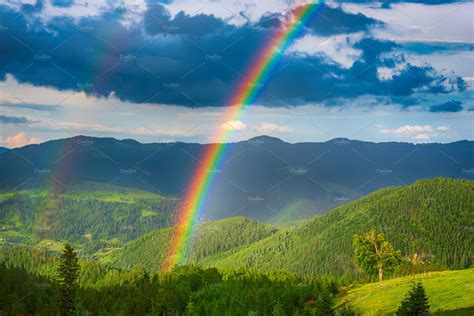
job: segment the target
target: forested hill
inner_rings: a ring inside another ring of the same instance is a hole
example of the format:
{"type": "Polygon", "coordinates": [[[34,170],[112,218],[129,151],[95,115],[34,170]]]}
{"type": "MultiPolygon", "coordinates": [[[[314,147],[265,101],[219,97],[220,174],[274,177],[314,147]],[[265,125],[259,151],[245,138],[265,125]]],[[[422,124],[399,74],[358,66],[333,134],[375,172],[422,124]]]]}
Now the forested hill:
{"type": "MultiPolygon", "coordinates": [[[[471,266],[474,247],[472,229],[474,214],[474,181],[454,180],[439,178],[431,180],[422,180],[408,186],[386,188],[355,201],[343,205],[320,216],[315,217],[294,228],[281,229],[277,232],[259,224],[248,222],[244,225],[234,225],[235,230],[221,225],[230,225],[234,220],[212,223],[217,228],[209,230],[208,235],[220,238],[206,238],[204,233],[198,235],[197,242],[192,245],[192,253],[190,261],[197,261],[204,265],[215,266],[219,268],[235,268],[244,267],[262,271],[282,269],[305,275],[317,273],[354,273],[356,269],[353,263],[351,242],[354,234],[365,232],[372,228],[385,232],[389,240],[407,256],[416,252],[422,257],[426,264],[436,265],[449,268],[465,268],[471,266]],[[221,237],[226,241],[223,246],[221,237]],[[257,228],[261,233],[253,232],[257,228]]],[[[160,230],[132,242],[123,249],[113,253],[113,263],[126,267],[141,265],[150,269],[159,269],[167,240],[167,230],[160,230]]]]}
{"type": "Polygon", "coordinates": [[[285,269],[303,274],[316,273],[334,273],[355,272],[352,256],[352,236],[356,233],[363,233],[372,228],[385,232],[388,239],[405,255],[417,252],[430,261],[451,268],[466,268],[472,265],[474,244],[472,231],[474,214],[474,181],[452,180],[439,178],[432,180],[421,180],[409,186],[386,188],[353,202],[348,203],[313,219],[295,229],[279,233],[237,251],[213,258],[208,258],[204,263],[219,267],[234,268],[242,266],[258,270],[285,269]]]}
{"type": "Polygon", "coordinates": [[[37,245],[56,250],[61,249],[61,243],[67,241],[72,243],[82,252],[92,253],[101,248],[111,248],[120,246],[125,242],[136,239],[142,235],[158,228],[170,226],[176,210],[178,202],[175,198],[159,195],[148,191],[90,182],[78,183],[59,194],[52,192],[48,189],[22,190],[0,193],[0,243],[37,245]]]}
{"type": "MultiPolygon", "coordinates": [[[[266,224],[259,223],[242,217],[236,217],[217,221],[204,222],[199,224],[190,245],[188,263],[193,262],[197,262],[208,256],[224,252],[247,245],[272,235],[278,230],[266,224]]],[[[129,243],[122,249],[117,249],[113,251],[108,255],[104,257],[103,262],[111,264],[113,266],[123,268],[131,268],[135,266],[140,266],[152,271],[159,270],[163,261],[170,238],[171,228],[165,228],[149,233],[138,239],[129,243]]]]}

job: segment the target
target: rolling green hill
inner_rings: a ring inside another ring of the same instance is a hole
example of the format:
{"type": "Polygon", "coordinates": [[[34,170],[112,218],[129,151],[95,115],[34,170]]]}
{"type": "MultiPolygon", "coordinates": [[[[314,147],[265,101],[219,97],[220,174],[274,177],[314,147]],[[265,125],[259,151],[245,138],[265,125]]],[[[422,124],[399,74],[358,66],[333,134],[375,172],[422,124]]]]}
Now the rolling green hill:
{"type": "MultiPolygon", "coordinates": [[[[235,227],[234,219],[203,224],[210,230],[203,229],[197,235],[195,243],[191,248],[189,261],[225,269],[249,268],[259,271],[269,271],[277,269],[287,270],[303,275],[309,275],[317,273],[342,274],[346,273],[353,274],[358,272],[353,263],[351,242],[353,234],[365,232],[372,228],[385,232],[389,240],[406,256],[416,252],[424,257],[427,265],[439,268],[466,268],[472,265],[472,255],[473,243],[472,228],[474,213],[474,182],[463,180],[451,180],[440,178],[419,181],[409,186],[386,188],[355,201],[343,205],[294,227],[275,230],[261,224],[247,221],[245,227],[230,230],[228,225],[235,227]],[[262,233],[248,233],[257,229],[262,233]]],[[[124,248],[105,258],[118,265],[127,267],[136,264],[155,269],[161,266],[170,230],[164,229],[149,234],[130,243],[124,248]]]]}
{"type": "Polygon", "coordinates": [[[0,193],[0,243],[39,245],[54,250],[61,247],[61,243],[67,241],[80,246],[87,252],[94,252],[99,248],[116,247],[158,228],[169,226],[177,204],[177,200],[147,191],[89,182],[85,182],[69,187],[67,191],[56,193],[46,189],[25,190],[0,193]]]}
{"type": "MultiPolygon", "coordinates": [[[[244,218],[240,217],[226,219],[217,221],[202,222],[196,229],[194,237],[190,246],[188,262],[198,262],[204,258],[219,253],[224,252],[244,246],[267,237],[278,231],[273,227],[244,218]]],[[[129,243],[122,249],[116,249],[109,253],[102,256],[101,261],[121,268],[130,268],[137,265],[141,266],[149,270],[159,270],[164,259],[171,232],[171,228],[166,228],[151,232],[136,240],[129,243]]]]}
{"type": "Polygon", "coordinates": [[[286,230],[243,248],[208,257],[201,262],[204,264],[224,268],[233,268],[244,267],[262,271],[276,269],[286,269],[300,274],[327,273],[339,274],[356,272],[352,257],[351,241],[354,234],[365,232],[372,228],[385,232],[389,240],[406,255],[415,252],[420,253],[437,265],[452,268],[466,268],[472,265],[472,250],[474,246],[472,231],[474,215],[474,181],[439,179],[421,180],[409,186],[386,188],[355,201],[343,205],[332,210],[321,216],[317,216],[298,227],[286,230]]]}
{"type": "Polygon", "coordinates": [[[474,269],[466,270],[434,272],[407,277],[398,278],[375,283],[366,284],[350,291],[341,300],[341,304],[347,304],[351,306],[352,310],[358,314],[365,315],[381,315],[394,314],[398,308],[401,301],[412,286],[414,280],[421,281],[425,289],[429,302],[431,312],[446,315],[470,315],[474,314],[474,269]]]}

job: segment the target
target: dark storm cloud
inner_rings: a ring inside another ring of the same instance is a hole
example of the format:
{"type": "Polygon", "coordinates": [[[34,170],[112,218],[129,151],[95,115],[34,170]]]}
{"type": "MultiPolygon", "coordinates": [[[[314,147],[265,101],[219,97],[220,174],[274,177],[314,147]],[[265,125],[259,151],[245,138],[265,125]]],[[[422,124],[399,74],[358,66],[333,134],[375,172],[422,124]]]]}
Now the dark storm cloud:
{"type": "Polygon", "coordinates": [[[54,6],[61,7],[69,7],[73,5],[75,1],[76,0],[51,0],[51,2],[54,6]]]}
{"type": "Polygon", "coordinates": [[[40,111],[56,111],[58,110],[62,107],[58,105],[47,105],[32,103],[0,103],[0,107],[5,107],[19,109],[26,109],[40,111]]]}
{"type": "Polygon", "coordinates": [[[283,17],[283,15],[278,13],[270,13],[272,14],[267,14],[262,16],[255,24],[256,27],[260,27],[270,29],[279,27],[281,24],[281,20],[283,17]]]}
{"type": "Polygon", "coordinates": [[[182,34],[198,36],[207,35],[217,32],[231,31],[233,28],[220,19],[212,15],[200,14],[192,16],[187,15],[181,11],[173,19],[166,9],[160,3],[153,3],[148,5],[148,7],[145,13],[144,20],[145,27],[147,32],[154,35],[162,33],[177,34],[182,34]]]}
{"type": "Polygon", "coordinates": [[[313,33],[324,36],[327,36],[340,33],[351,33],[365,31],[370,27],[374,25],[382,25],[383,23],[368,17],[360,13],[356,14],[349,13],[344,11],[340,8],[333,8],[323,5],[318,8],[316,17],[310,23],[309,27],[313,33]]]}
{"type": "MultiPolygon", "coordinates": [[[[154,103],[175,104],[193,107],[226,105],[240,82],[244,80],[250,64],[268,40],[282,16],[274,15],[264,16],[260,21],[239,26],[231,25],[214,16],[202,14],[190,16],[182,12],[173,17],[158,2],[151,2],[142,21],[126,28],[121,22],[125,9],[118,9],[94,18],[83,18],[78,22],[68,18],[56,18],[44,25],[36,17],[35,13],[21,15],[0,5],[0,20],[5,22],[0,29],[0,79],[5,79],[6,74],[11,74],[20,82],[75,92],[80,91],[100,97],[107,97],[113,94],[121,99],[139,103],[154,103]]],[[[403,57],[386,57],[398,47],[393,42],[371,39],[366,30],[379,22],[361,15],[353,15],[345,12],[340,8],[321,6],[306,31],[321,36],[358,32],[367,34],[354,46],[363,53],[350,68],[343,68],[321,56],[301,55],[284,55],[270,74],[270,78],[257,102],[267,105],[297,105],[324,101],[328,105],[333,100],[344,98],[349,99],[368,94],[388,97],[394,100],[407,97],[418,90],[433,93],[446,93],[466,86],[460,77],[448,86],[448,80],[430,67],[409,65],[388,80],[380,80],[377,75],[377,67],[393,68],[404,61],[403,57]]]]}
{"type": "Polygon", "coordinates": [[[0,123],[5,124],[28,124],[33,122],[24,117],[20,117],[10,116],[0,115],[0,123]]]}
{"type": "MultiPolygon", "coordinates": [[[[359,13],[354,14],[343,11],[340,7],[333,8],[323,4],[317,7],[314,16],[306,27],[307,31],[319,36],[328,36],[338,34],[348,34],[362,31],[366,31],[371,27],[375,25],[381,26],[383,23],[359,13]]],[[[284,19],[284,15],[276,13],[272,13],[263,16],[255,25],[256,26],[266,28],[274,28],[280,25],[282,20],[284,19]]]]}
{"type": "Polygon", "coordinates": [[[462,111],[463,107],[462,106],[462,101],[452,100],[447,102],[436,105],[431,106],[429,109],[430,112],[458,112],[462,111]]]}
{"type": "Polygon", "coordinates": [[[474,45],[470,43],[461,43],[439,42],[406,42],[401,44],[403,51],[419,55],[428,55],[439,52],[444,53],[456,53],[464,51],[474,51],[474,45]]]}

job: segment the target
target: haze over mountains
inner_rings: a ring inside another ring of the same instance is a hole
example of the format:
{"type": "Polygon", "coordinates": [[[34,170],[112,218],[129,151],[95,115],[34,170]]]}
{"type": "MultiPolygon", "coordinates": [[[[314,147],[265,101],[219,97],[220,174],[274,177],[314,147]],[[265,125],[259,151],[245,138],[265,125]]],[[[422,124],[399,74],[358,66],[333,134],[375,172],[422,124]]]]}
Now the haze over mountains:
{"type": "MultiPolygon", "coordinates": [[[[278,222],[306,218],[384,187],[398,185],[410,184],[418,179],[440,177],[473,179],[474,141],[460,141],[446,144],[375,143],[342,139],[334,139],[326,142],[290,144],[273,137],[262,136],[245,141],[229,144],[223,163],[218,169],[207,171],[214,174],[214,181],[210,196],[204,206],[203,219],[213,219],[240,216],[272,222],[278,222]]],[[[71,138],[51,141],[36,145],[30,145],[4,153],[0,156],[1,190],[10,190],[48,186],[59,192],[68,190],[68,186],[82,181],[90,181],[144,189],[181,198],[192,181],[193,171],[197,168],[206,145],[191,143],[162,143],[144,144],[131,140],[78,136],[71,138]]]]}

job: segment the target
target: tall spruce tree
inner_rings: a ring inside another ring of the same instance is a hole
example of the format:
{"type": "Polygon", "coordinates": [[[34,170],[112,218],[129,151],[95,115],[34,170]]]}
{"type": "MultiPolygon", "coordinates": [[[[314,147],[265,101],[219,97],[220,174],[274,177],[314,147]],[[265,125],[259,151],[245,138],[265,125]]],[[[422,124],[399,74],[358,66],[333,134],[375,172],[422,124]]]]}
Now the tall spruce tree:
{"type": "Polygon", "coordinates": [[[77,281],[78,275],[79,277],[80,268],[77,255],[72,246],[66,243],[61,258],[61,262],[58,270],[59,272],[61,288],[59,305],[61,315],[70,315],[74,312],[76,291],[78,286],[77,281]]]}
{"type": "Polygon", "coordinates": [[[328,316],[335,315],[334,311],[332,307],[333,303],[331,295],[328,289],[325,287],[320,290],[317,294],[316,305],[316,314],[319,315],[324,316],[328,316]]]}
{"type": "Polygon", "coordinates": [[[423,287],[420,281],[419,283],[413,285],[412,289],[409,292],[405,298],[401,303],[400,307],[397,311],[396,315],[405,316],[429,315],[429,303],[423,287]]]}

